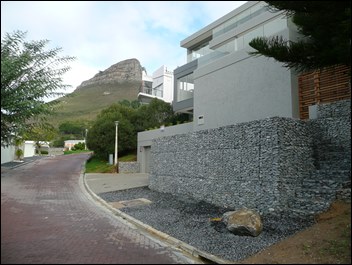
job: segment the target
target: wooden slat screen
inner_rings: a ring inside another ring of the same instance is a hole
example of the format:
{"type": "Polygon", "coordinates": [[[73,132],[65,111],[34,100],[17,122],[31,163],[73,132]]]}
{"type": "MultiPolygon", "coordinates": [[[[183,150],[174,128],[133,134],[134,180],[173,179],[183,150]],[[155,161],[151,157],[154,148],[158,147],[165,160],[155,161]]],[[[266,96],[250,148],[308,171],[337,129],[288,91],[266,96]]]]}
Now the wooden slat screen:
{"type": "Polygon", "coordinates": [[[300,119],[309,119],[309,106],[314,105],[318,103],[326,103],[351,98],[351,88],[350,67],[344,66],[336,66],[323,70],[319,70],[312,72],[301,74],[298,78],[299,101],[300,115],[300,119]]]}

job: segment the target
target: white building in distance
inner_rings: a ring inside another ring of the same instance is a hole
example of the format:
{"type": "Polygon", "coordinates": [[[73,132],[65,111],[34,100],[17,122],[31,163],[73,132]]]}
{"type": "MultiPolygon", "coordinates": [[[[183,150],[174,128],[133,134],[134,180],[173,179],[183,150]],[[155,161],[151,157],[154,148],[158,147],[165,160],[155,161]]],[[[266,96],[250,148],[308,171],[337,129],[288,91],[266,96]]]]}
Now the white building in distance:
{"type": "Polygon", "coordinates": [[[173,75],[173,71],[168,70],[166,66],[163,65],[158,69],[154,72],[151,78],[143,71],[142,79],[143,81],[143,90],[138,95],[138,100],[144,103],[148,103],[154,98],[162,100],[168,103],[172,103],[173,99],[174,91],[173,83],[174,83],[173,75]],[[151,87],[148,82],[150,82],[150,78],[152,81],[151,87]]]}

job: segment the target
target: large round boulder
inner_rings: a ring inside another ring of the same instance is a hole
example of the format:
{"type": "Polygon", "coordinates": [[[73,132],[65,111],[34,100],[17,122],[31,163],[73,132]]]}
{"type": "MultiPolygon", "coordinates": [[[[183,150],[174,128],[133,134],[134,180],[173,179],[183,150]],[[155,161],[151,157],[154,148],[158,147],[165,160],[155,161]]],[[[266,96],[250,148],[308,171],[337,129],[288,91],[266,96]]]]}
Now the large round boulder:
{"type": "Polygon", "coordinates": [[[239,209],[241,210],[226,212],[220,221],[224,222],[228,230],[237,235],[244,236],[251,236],[255,237],[259,235],[262,231],[263,227],[260,215],[256,211],[249,209],[239,209]]]}

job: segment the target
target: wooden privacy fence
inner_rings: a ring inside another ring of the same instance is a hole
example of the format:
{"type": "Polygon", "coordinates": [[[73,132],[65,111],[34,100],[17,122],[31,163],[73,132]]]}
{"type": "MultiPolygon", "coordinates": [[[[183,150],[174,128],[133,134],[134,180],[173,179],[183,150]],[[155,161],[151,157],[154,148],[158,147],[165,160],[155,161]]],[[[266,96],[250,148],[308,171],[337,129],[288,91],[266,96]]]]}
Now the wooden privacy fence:
{"type": "Polygon", "coordinates": [[[344,66],[335,66],[327,69],[301,74],[298,78],[299,101],[300,115],[300,119],[309,119],[309,106],[314,105],[320,103],[326,103],[351,98],[351,88],[350,67],[344,66]]]}

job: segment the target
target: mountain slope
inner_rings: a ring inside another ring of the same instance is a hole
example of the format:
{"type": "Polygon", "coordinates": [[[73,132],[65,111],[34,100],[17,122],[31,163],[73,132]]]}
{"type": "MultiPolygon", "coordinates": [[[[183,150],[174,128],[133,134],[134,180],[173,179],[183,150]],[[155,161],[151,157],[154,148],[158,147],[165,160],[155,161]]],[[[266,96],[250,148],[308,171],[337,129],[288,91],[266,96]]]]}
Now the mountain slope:
{"type": "Polygon", "coordinates": [[[63,121],[84,119],[85,120],[94,120],[97,114],[103,109],[114,103],[116,103],[124,99],[131,100],[136,100],[142,81],[142,67],[137,59],[127,59],[111,66],[107,69],[98,73],[92,78],[84,82],[72,93],[58,99],[59,103],[56,108],[56,115],[50,118],[53,124],[57,125],[63,121]]]}

